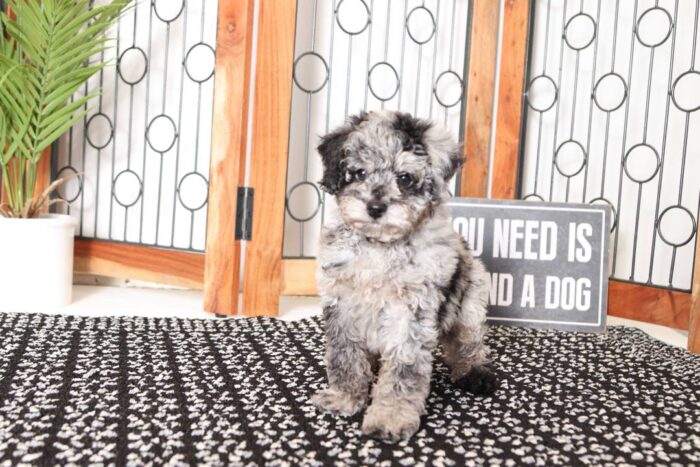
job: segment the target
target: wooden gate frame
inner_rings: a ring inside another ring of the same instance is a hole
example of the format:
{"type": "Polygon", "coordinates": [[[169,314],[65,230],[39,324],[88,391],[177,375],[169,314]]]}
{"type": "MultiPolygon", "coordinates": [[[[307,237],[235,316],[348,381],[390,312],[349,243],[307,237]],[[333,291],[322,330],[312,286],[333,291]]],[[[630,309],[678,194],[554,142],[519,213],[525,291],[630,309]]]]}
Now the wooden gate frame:
{"type": "MultiPolygon", "coordinates": [[[[525,110],[524,94],[526,85],[528,52],[527,47],[529,34],[534,20],[531,10],[533,2],[529,0],[506,0],[503,18],[503,33],[495,149],[492,173],[499,176],[493,176],[491,197],[498,199],[513,199],[517,197],[517,182],[520,169],[520,145],[523,137],[522,120],[525,110]]],[[[700,353],[700,230],[696,235],[696,252],[692,293],[687,293],[611,280],[609,284],[608,314],[621,317],[689,330],[688,346],[691,351],[700,353]]]]}
{"type": "MultiPolygon", "coordinates": [[[[252,240],[246,243],[243,299],[244,313],[249,316],[260,315],[274,316],[278,314],[280,295],[316,295],[315,259],[283,259],[282,254],[287,167],[296,17],[296,0],[276,0],[273,8],[272,2],[260,2],[258,26],[258,61],[255,86],[254,125],[252,140],[252,159],[249,184],[255,191],[255,212],[253,223],[252,240]]],[[[462,173],[461,193],[467,196],[477,196],[485,192],[488,182],[489,152],[498,36],[499,2],[492,0],[473,0],[471,42],[479,45],[470,49],[465,129],[466,143],[464,150],[467,160],[462,173]]]]}
{"type": "MultiPolygon", "coordinates": [[[[235,215],[237,199],[237,187],[242,184],[245,170],[246,134],[248,123],[248,104],[254,0],[220,0],[218,7],[218,24],[216,53],[214,115],[212,133],[212,149],[210,167],[206,254],[188,252],[99,240],[83,239],[76,240],[74,271],[78,272],[133,279],[191,288],[204,289],[204,310],[220,314],[232,315],[237,313],[240,266],[240,242],[234,240],[235,215]]],[[[48,164],[45,165],[43,181],[48,184],[48,164]]]]}
{"type": "Polygon", "coordinates": [[[232,315],[237,313],[240,265],[240,242],[234,240],[235,213],[237,198],[237,186],[242,184],[245,169],[246,137],[248,122],[248,103],[254,0],[220,0],[218,7],[214,111],[210,168],[206,248],[206,254],[195,253],[97,240],[77,240],[75,248],[75,271],[155,282],[184,287],[204,289],[204,310],[220,314],[232,315]]]}

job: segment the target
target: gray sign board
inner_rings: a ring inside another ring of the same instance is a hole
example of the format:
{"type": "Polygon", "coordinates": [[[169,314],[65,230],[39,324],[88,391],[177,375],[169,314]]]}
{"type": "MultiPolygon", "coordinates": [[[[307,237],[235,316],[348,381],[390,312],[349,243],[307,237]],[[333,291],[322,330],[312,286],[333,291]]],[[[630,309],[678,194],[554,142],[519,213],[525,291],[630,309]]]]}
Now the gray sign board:
{"type": "Polygon", "coordinates": [[[455,198],[448,203],[451,212],[453,227],[470,245],[489,270],[491,282],[488,319],[491,323],[568,330],[598,332],[605,330],[608,282],[608,245],[611,217],[610,208],[604,205],[573,204],[477,199],[455,198]]]}

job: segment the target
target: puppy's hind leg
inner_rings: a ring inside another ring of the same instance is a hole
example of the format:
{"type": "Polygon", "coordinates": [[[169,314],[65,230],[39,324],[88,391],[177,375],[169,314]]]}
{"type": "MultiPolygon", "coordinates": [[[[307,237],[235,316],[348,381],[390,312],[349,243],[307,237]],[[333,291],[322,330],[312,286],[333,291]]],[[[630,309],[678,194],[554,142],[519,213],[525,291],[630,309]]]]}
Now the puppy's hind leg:
{"type": "Polygon", "coordinates": [[[492,395],[499,386],[498,378],[490,361],[490,352],[484,341],[486,330],[485,323],[485,307],[479,303],[475,303],[468,297],[463,304],[461,316],[457,319],[449,330],[439,338],[443,346],[445,363],[450,367],[452,382],[462,389],[478,395],[492,395]]]}
{"type": "Polygon", "coordinates": [[[369,385],[373,377],[372,366],[370,356],[364,347],[351,338],[346,327],[339,322],[336,307],[326,307],[324,311],[324,317],[327,341],[326,358],[327,372],[329,387],[319,392],[311,398],[311,402],[319,408],[338,414],[350,416],[361,410],[365,405],[368,395],[369,385]]]}

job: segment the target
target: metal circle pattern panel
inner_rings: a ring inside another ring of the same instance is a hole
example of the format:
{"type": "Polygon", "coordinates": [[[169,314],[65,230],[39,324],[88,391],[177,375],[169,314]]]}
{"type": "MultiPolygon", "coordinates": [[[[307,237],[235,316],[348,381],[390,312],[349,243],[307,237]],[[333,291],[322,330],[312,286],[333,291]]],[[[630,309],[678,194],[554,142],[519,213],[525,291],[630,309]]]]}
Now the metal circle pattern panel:
{"type": "Polygon", "coordinates": [[[650,48],[655,48],[665,43],[671,35],[673,27],[673,20],[668,10],[657,6],[644,11],[637,21],[635,32],[636,37],[641,44],[650,48]]]}
{"type": "MultiPolygon", "coordinates": [[[[315,150],[320,136],[326,134],[360,111],[387,110],[401,110],[448,127],[459,141],[463,139],[467,62],[469,50],[470,2],[458,0],[395,1],[373,0],[298,0],[297,5],[296,32],[293,72],[287,183],[287,197],[283,253],[286,258],[311,258],[315,256],[321,225],[336,212],[335,200],[318,189],[317,182],[322,176],[321,160],[315,150]]],[[[449,186],[450,193],[455,193],[456,183],[455,179],[449,186]]]]}
{"type": "Polygon", "coordinates": [[[371,15],[370,10],[365,0],[340,0],[336,10],[336,21],[339,28],[348,35],[357,35],[362,33],[369,27],[371,20],[371,15]]]}
{"type": "Polygon", "coordinates": [[[303,91],[312,94],[317,92],[324,88],[329,79],[329,70],[327,62],[320,54],[313,52],[305,52],[295,60],[293,68],[293,79],[295,84],[303,91]]]}
{"type": "Polygon", "coordinates": [[[205,248],[209,184],[209,157],[211,149],[218,0],[149,0],[132,4],[106,34],[112,46],[90,61],[95,64],[99,60],[117,65],[102,68],[75,96],[80,96],[103,89],[99,96],[89,102],[87,115],[54,145],[52,178],[80,174],[59,189],[58,196],[68,202],[55,205],[53,210],[73,215],[78,222],[77,237],[197,252],[203,252],[205,248]]]}
{"type": "Polygon", "coordinates": [[[198,43],[191,47],[188,51],[184,61],[185,72],[190,79],[198,83],[202,83],[210,79],[214,75],[215,67],[215,51],[211,45],[204,43],[198,43]]]}
{"type": "Polygon", "coordinates": [[[153,10],[154,13],[159,20],[166,23],[170,23],[181,17],[185,9],[185,0],[152,0],[153,10]]]}
{"type": "Polygon", "coordinates": [[[622,107],[627,97],[628,89],[627,84],[622,76],[616,73],[612,72],[604,75],[596,82],[593,93],[593,98],[595,103],[599,109],[605,112],[612,112],[622,107]]]}
{"type": "Polygon", "coordinates": [[[567,21],[564,31],[564,39],[566,43],[571,49],[579,51],[589,47],[593,42],[596,36],[597,24],[591,15],[584,13],[578,13],[567,21]]]}
{"type": "Polygon", "coordinates": [[[56,177],[57,180],[66,179],[56,190],[56,194],[59,199],[69,203],[75,202],[82,193],[82,178],[75,168],[67,166],[59,170],[56,177]]]}
{"type": "Polygon", "coordinates": [[[136,204],[142,196],[143,190],[143,184],[141,178],[133,171],[128,169],[119,173],[114,180],[113,185],[113,196],[117,203],[126,208],[130,207],[136,204]]]}
{"type": "Polygon", "coordinates": [[[114,128],[110,117],[103,113],[95,113],[87,120],[86,127],[86,138],[88,143],[95,149],[103,149],[108,146],[112,140],[114,133],[114,128]]]}
{"type": "Polygon", "coordinates": [[[117,67],[119,75],[124,82],[130,85],[138,85],[144,78],[148,71],[148,59],[144,50],[136,46],[132,46],[127,49],[120,55],[117,63],[117,67]]]}
{"type": "Polygon", "coordinates": [[[190,211],[197,211],[201,209],[207,204],[208,198],[209,182],[202,174],[195,172],[190,172],[183,177],[178,186],[178,199],[183,206],[190,211]]]}
{"type": "Polygon", "coordinates": [[[410,38],[416,43],[422,45],[428,43],[435,35],[437,27],[434,14],[429,9],[424,6],[418,6],[410,11],[406,19],[406,30],[410,38]]]}
{"type": "Polygon", "coordinates": [[[691,285],[698,215],[700,211],[700,159],[693,156],[700,153],[700,120],[695,118],[700,108],[700,56],[699,30],[700,5],[696,2],[563,2],[556,0],[534,0],[528,50],[525,94],[526,104],[522,126],[520,197],[556,202],[589,203],[609,206],[612,214],[610,277],[635,283],[688,291],[691,285]]]}
{"type": "Polygon", "coordinates": [[[545,112],[551,109],[557,101],[558,93],[557,85],[552,78],[546,75],[538,75],[529,82],[526,92],[526,100],[529,107],[534,110],[540,112],[545,112]]]}
{"type": "Polygon", "coordinates": [[[292,219],[298,222],[306,222],[314,218],[319,212],[322,206],[323,201],[321,192],[316,184],[311,182],[300,182],[293,186],[289,191],[286,201],[286,208],[287,212],[292,219]]]}
{"type": "Polygon", "coordinates": [[[700,71],[690,70],[679,75],[674,81],[672,87],[671,94],[673,102],[678,109],[684,112],[694,112],[700,109],[700,71]]]}

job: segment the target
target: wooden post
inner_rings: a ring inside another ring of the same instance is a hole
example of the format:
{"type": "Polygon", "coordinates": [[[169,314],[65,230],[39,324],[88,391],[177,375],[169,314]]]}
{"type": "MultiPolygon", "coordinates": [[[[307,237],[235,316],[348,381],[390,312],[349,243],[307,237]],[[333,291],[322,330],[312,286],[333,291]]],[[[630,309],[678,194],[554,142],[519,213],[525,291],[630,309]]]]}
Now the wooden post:
{"type": "Polygon", "coordinates": [[[472,31],[466,47],[470,47],[465,127],[465,138],[464,155],[466,162],[462,169],[460,195],[470,197],[488,197],[489,155],[491,134],[497,53],[499,10],[499,2],[492,0],[474,0],[472,14],[472,31]]]}
{"type": "Polygon", "coordinates": [[[254,209],[251,241],[247,242],[244,278],[243,312],[247,315],[277,315],[281,290],[283,234],[289,134],[289,123],[291,107],[292,77],[296,14],[296,0],[260,1],[259,8],[257,62],[254,107],[254,123],[249,183],[254,190],[254,209]]]}
{"type": "Polygon", "coordinates": [[[492,178],[492,197],[498,199],[514,199],[517,195],[516,190],[519,162],[519,153],[523,107],[524,87],[527,70],[527,51],[531,6],[530,0],[506,0],[504,11],[501,61],[494,161],[492,173],[498,175],[492,178]]]}
{"type": "Polygon", "coordinates": [[[692,296],[690,309],[689,324],[688,349],[692,352],[700,354],[700,228],[696,233],[696,241],[695,258],[693,279],[692,288],[692,296]]]}
{"type": "Polygon", "coordinates": [[[219,314],[232,315],[237,314],[239,288],[241,249],[240,241],[234,241],[237,188],[244,183],[248,117],[254,0],[222,0],[219,4],[215,82],[215,93],[210,170],[210,192],[208,206],[206,257],[204,275],[204,310],[219,314]]]}

